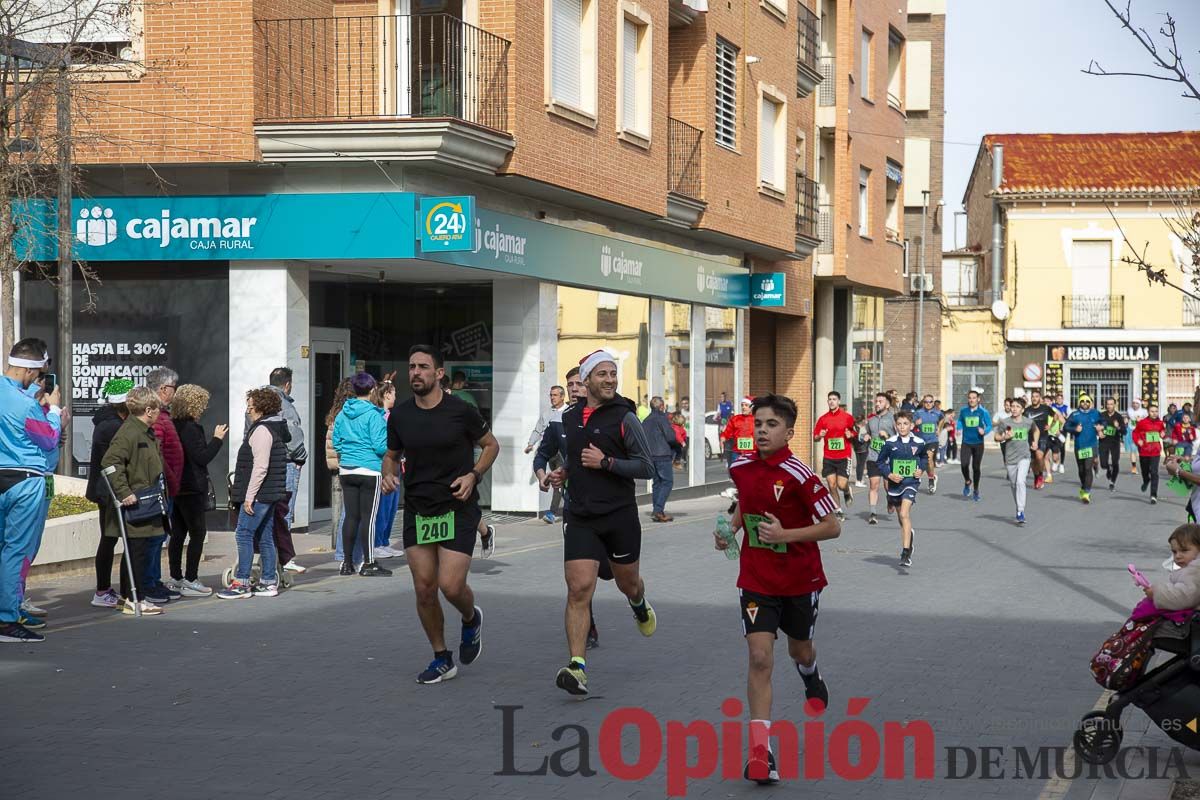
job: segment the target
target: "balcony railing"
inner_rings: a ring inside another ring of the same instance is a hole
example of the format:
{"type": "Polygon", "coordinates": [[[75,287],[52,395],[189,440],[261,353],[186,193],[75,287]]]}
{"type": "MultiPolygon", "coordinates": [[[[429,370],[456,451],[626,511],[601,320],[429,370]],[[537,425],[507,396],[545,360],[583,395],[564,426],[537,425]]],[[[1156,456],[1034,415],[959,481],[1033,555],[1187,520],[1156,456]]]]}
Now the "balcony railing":
{"type": "Polygon", "coordinates": [[[1183,299],[1183,318],[1182,325],[1189,327],[1200,327],[1200,301],[1193,297],[1185,295],[1183,299]]]}
{"type": "Polygon", "coordinates": [[[806,237],[810,239],[819,239],[819,218],[817,201],[818,195],[818,186],[816,182],[801,174],[796,175],[797,193],[796,216],[796,235],[806,237]]]}
{"type": "Polygon", "coordinates": [[[668,157],[669,161],[668,178],[668,191],[698,200],[702,199],[702,131],[675,118],[668,118],[668,157]]]}
{"type": "Polygon", "coordinates": [[[818,58],[818,70],[823,78],[818,91],[818,106],[833,106],[836,102],[835,58],[831,56],[818,58]]]}
{"type": "Polygon", "coordinates": [[[833,252],[833,212],[831,204],[824,204],[819,206],[818,211],[818,237],[820,240],[817,253],[821,254],[828,254],[833,252]]]}
{"type": "Polygon", "coordinates": [[[810,92],[802,92],[802,87],[811,85],[811,79],[806,79],[806,71],[809,75],[816,76],[821,74],[818,68],[817,59],[819,36],[819,20],[816,14],[802,3],[797,3],[798,25],[797,78],[797,97],[805,97],[810,92]]]}
{"type": "Polygon", "coordinates": [[[255,25],[255,59],[261,86],[256,98],[255,117],[260,122],[405,118],[454,118],[505,132],[508,127],[508,41],[447,14],[424,14],[329,18],[256,20],[255,25]]]}
{"type": "Polygon", "coordinates": [[[887,102],[889,106],[897,110],[902,110],[902,106],[900,97],[891,91],[887,91],[887,102]]]}
{"type": "Polygon", "coordinates": [[[1097,296],[1071,295],[1062,297],[1062,328],[1123,328],[1124,295],[1105,295],[1097,296]]]}

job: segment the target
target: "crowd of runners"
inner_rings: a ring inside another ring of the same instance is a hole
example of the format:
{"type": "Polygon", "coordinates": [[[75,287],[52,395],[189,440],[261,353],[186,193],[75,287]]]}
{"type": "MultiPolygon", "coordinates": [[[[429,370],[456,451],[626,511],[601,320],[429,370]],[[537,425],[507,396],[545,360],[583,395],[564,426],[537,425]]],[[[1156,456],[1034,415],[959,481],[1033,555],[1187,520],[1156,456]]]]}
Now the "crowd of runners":
{"type": "MultiPolygon", "coordinates": [[[[1155,404],[1117,411],[1115,399],[1080,395],[1069,408],[1061,395],[1010,398],[993,414],[979,390],[971,390],[955,410],[933,397],[879,392],[870,412],[856,419],[832,390],[811,434],[820,452],[819,475],[792,452],[799,412],[793,399],[775,394],[744,398],[737,413],[722,406],[721,440],[729,466],[732,504],[714,533],[715,547],[739,558],[738,590],[748,659],[750,746],[744,777],[764,784],[779,780],[769,742],[775,641],[782,630],[808,703],[827,706],[830,692],[816,664],[815,625],[825,578],[818,542],[839,537],[857,488],[868,490],[867,525],[879,524],[881,500],[900,527],[900,567],[911,568],[915,549],[914,508],[921,493],[937,494],[940,467],[959,464],[967,501],[981,501],[983,461],[990,437],[1004,465],[1018,525],[1025,524],[1030,491],[1045,491],[1074,458],[1084,505],[1101,470],[1111,492],[1117,491],[1125,456],[1152,504],[1157,501],[1161,468],[1191,495],[1189,514],[1200,513],[1200,469],[1190,403],[1161,415],[1155,404]]],[[[413,583],[416,609],[434,658],[415,680],[433,685],[453,678],[482,654],[485,613],[468,580],[472,558],[495,553],[496,530],[484,522],[477,488],[501,449],[470,393],[448,380],[438,348],[415,344],[407,356],[409,398],[397,403],[394,374],[378,379],[364,371],[342,381],[327,417],[326,461],[335,476],[344,509],[335,528],[340,577],[386,578],[394,574],[379,562],[403,554],[413,583]],[[446,641],[443,597],[462,621],[457,656],[446,641]],[[402,488],[400,548],[390,546],[402,488]]],[[[625,598],[639,633],[650,638],[659,624],[641,573],[642,531],[637,505],[638,482],[657,479],[680,456],[669,428],[639,407],[618,392],[618,358],[604,349],[585,355],[551,394],[551,411],[528,444],[534,478],[561,506],[564,562],[566,663],[555,673],[555,686],[574,697],[590,694],[587,654],[599,639],[591,604],[600,580],[610,581],[625,598]]],[[[104,533],[96,557],[97,587],[92,604],[153,616],[171,601],[215,593],[199,581],[205,514],[216,504],[207,467],[221,447],[229,427],[219,424],[209,436],[199,424],[210,395],[166,368],[149,373],[143,385],[115,378],[103,388],[107,404],[96,414],[88,496],[101,506],[104,533]],[[109,584],[117,539],[125,543],[119,594],[109,584]],[[168,546],[169,577],[157,575],[163,544],[168,546]]],[[[0,501],[7,529],[0,573],[0,642],[42,642],[40,611],[24,595],[24,581],[44,527],[63,414],[56,389],[49,386],[44,342],[23,339],[12,350],[0,394],[0,501]]],[[[291,396],[291,372],[281,367],[245,396],[245,434],[228,489],[236,523],[237,562],[215,596],[227,600],[277,596],[286,571],[300,573],[289,529],[300,471],[309,457],[291,396]]],[[[653,519],[664,516],[656,495],[653,519]]]]}

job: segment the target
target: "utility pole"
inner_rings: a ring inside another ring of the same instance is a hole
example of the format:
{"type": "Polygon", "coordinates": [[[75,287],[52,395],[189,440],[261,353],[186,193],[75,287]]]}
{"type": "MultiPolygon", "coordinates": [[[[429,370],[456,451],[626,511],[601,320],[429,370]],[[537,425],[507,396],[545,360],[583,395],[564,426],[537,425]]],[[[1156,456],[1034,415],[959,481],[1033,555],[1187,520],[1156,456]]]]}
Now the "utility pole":
{"type": "Polygon", "coordinates": [[[929,190],[923,190],[922,226],[921,243],[918,259],[919,263],[919,296],[915,354],[916,358],[914,389],[917,393],[918,397],[922,396],[922,384],[923,341],[925,286],[926,275],[925,268],[925,259],[927,228],[927,215],[929,194],[929,190]]]}
{"type": "MultiPolygon", "coordinates": [[[[58,341],[57,376],[64,409],[71,409],[73,356],[72,350],[73,272],[71,217],[72,163],[71,140],[71,91],[69,70],[70,66],[69,56],[64,48],[58,73],[56,113],[57,131],[57,170],[58,176],[57,199],[58,271],[58,341]]],[[[71,419],[68,413],[63,415],[62,433],[66,452],[60,456],[57,471],[59,475],[68,475],[72,473],[71,419]]]]}

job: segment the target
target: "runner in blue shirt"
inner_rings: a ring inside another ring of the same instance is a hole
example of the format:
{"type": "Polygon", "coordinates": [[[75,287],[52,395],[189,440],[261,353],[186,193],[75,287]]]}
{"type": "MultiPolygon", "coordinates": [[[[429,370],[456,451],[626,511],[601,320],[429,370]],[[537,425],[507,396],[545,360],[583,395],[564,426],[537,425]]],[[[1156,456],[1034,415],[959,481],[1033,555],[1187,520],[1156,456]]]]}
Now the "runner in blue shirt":
{"type": "Polygon", "coordinates": [[[960,410],[957,416],[956,428],[962,431],[960,451],[961,467],[964,480],[963,497],[971,496],[975,502],[980,502],[980,479],[985,437],[993,430],[991,413],[979,403],[980,395],[978,391],[972,389],[968,394],[967,405],[960,410]]]}
{"type": "Polygon", "coordinates": [[[934,398],[927,393],[922,399],[921,406],[913,413],[913,429],[926,445],[927,469],[929,480],[928,492],[932,495],[936,492],[937,486],[936,465],[939,440],[939,434],[944,425],[945,414],[941,410],[934,408],[934,398]]]}
{"type": "Polygon", "coordinates": [[[1084,504],[1090,504],[1090,494],[1094,473],[1093,463],[1095,459],[1099,441],[1098,432],[1103,428],[1100,414],[1093,406],[1090,396],[1084,394],[1079,397],[1079,408],[1068,417],[1063,430],[1074,435],[1074,449],[1081,486],[1079,497],[1084,504]]]}
{"type": "Polygon", "coordinates": [[[896,434],[885,441],[877,459],[878,468],[887,481],[887,505],[889,513],[894,510],[897,514],[901,529],[901,545],[900,567],[911,567],[915,538],[911,518],[911,511],[920,486],[920,474],[926,467],[928,449],[924,441],[911,433],[912,427],[912,416],[910,412],[902,411],[895,414],[896,434]]]}

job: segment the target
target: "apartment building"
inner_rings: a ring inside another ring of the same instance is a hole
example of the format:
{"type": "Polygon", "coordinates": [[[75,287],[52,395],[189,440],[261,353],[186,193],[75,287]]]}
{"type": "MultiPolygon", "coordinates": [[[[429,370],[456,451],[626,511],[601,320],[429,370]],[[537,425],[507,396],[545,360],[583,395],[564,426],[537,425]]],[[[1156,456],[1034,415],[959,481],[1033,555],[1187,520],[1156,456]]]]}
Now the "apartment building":
{"type": "Polygon", "coordinates": [[[945,57],[945,0],[910,0],[907,5],[907,38],[905,54],[904,106],[905,120],[903,200],[906,255],[901,295],[884,300],[884,382],[902,393],[910,390],[936,393],[941,372],[942,285],[943,165],[943,145],[945,122],[944,79],[945,57]]]}
{"type": "Polygon", "coordinates": [[[904,183],[907,90],[905,76],[908,15],[904,6],[879,0],[822,0],[820,7],[819,65],[824,79],[819,89],[813,138],[817,164],[820,244],[815,265],[814,314],[814,389],[818,397],[835,388],[858,414],[883,385],[882,364],[884,349],[883,298],[899,295],[904,288],[903,279],[906,229],[904,183]]]}
{"type": "MultiPolygon", "coordinates": [[[[243,392],[283,364],[295,370],[295,397],[313,453],[327,431],[324,416],[339,378],[354,370],[403,373],[410,344],[427,341],[443,349],[449,372],[461,374],[502,442],[502,455],[482,486],[485,503],[497,510],[533,512],[541,501],[523,449],[550,389],[579,358],[599,346],[612,347],[621,362],[622,394],[639,399],[662,394],[671,407],[688,407],[692,458],[676,486],[724,481],[718,453],[702,458],[718,396],[781,390],[801,401],[800,430],[811,425],[812,258],[818,239],[811,131],[819,73],[815,13],[800,3],[766,0],[638,2],[625,0],[217,0],[207,3],[139,4],[92,44],[94,81],[81,84],[78,129],[98,134],[77,149],[86,182],[74,207],[77,253],[102,280],[94,313],[75,316],[75,466],[87,461],[90,417],[103,377],[117,370],[138,376],[164,362],[214,393],[207,424],[241,418],[243,392]]],[[[54,295],[50,284],[31,280],[21,287],[21,330],[54,341],[54,295]]],[[[302,475],[299,524],[329,515],[329,475],[318,457],[302,475]]],[[[228,452],[236,452],[242,430],[234,424],[228,452]]]]}
{"type": "Polygon", "coordinates": [[[1056,134],[989,134],[982,139],[964,199],[967,216],[967,246],[945,257],[944,264],[956,270],[960,288],[942,331],[943,391],[959,400],[971,386],[984,387],[985,405],[1038,388],[1050,394],[1062,392],[1070,404],[1083,392],[1099,398],[1115,397],[1121,409],[1134,397],[1163,405],[1190,401],[1200,381],[1200,303],[1175,288],[1147,280],[1145,273],[1125,260],[1137,252],[1176,285],[1187,286],[1194,271],[1192,256],[1169,224],[1191,218],[1200,203],[1200,131],[1150,133],[1056,134]],[[1000,238],[994,245],[993,220],[999,220],[1000,238]]]}

